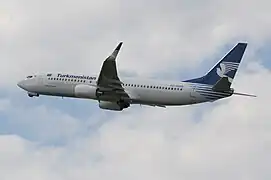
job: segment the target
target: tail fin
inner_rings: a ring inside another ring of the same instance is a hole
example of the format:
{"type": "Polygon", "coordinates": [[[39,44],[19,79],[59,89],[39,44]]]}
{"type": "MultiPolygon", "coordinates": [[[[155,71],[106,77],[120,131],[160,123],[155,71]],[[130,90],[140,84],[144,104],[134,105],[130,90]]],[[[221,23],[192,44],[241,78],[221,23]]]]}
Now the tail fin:
{"type": "Polygon", "coordinates": [[[226,78],[228,82],[226,82],[227,86],[230,86],[228,87],[229,89],[234,78],[244,53],[247,46],[247,43],[238,43],[225,57],[221,60],[204,76],[199,78],[188,80],[185,82],[199,83],[211,85],[215,85],[217,84],[221,85],[221,79],[223,82],[223,84],[225,84],[225,80],[226,78]]]}

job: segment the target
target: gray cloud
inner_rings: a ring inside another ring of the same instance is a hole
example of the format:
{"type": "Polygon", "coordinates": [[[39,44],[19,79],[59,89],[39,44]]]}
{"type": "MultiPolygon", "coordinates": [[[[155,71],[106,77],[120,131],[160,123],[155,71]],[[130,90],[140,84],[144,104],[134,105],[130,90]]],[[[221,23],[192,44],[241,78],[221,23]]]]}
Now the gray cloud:
{"type": "Polygon", "coordinates": [[[240,0],[234,1],[124,1],[51,1],[14,1],[3,1],[0,11],[0,57],[1,61],[0,72],[0,81],[3,88],[9,89],[18,80],[27,74],[51,71],[66,71],[74,73],[98,73],[102,62],[111,52],[119,41],[125,41],[118,60],[119,69],[125,74],[150,76],[156,73],[169,72],[176,69],[183,71],[198,67],[202,61],[208,62],[222,56],[221,52],[225,45],[231,46],[240,40],[249,41],[249,47],[244,60],[251,63],[243,65],[234,82],[234,86],[238,91],[258,94],[258,98],[254,99],[235,97],[212,104],[164,109],[134,107],[119,114],[102,111],[90,112],[91,116],[86,122],[60,110],[56,110],[46,106],[29,107],[21,107],[9,96],[0,101],[0,112],[6,114],[11,125],[9,129],[15,135],[0,135],[0,179],[7,179],[110,179],[223,179],[270,179],[270,118],[269,103],[268,99],[270,88],[267,83],[271,80],[270,72],[259,64],[260,59],[254,53],[270,40],[269,1],[262,0],[253,2],[240,0]],[[61,140],[65,142],[63,146],[41,145],[46,142],[61,140]],[[30,136],[21,135],[22,130],[29,132],[30,136]],[[85,125],[96,127],[90,131],[85,125]]]}
{"type": "Polygon", "coordinates": [[[158,1],[154,2],[138,1],[109,1],[104,0],[97,2],[81,0],[77,1],[29,1],[6,1],[1,9],[2,15],[5,22],[1,24],[1,34],[0,55],[2,63],[1,70],[1,83],[13,83],[27,74],[51,71],[65,71],[75,73],[98,73],[102,62],[111,52],[120,40],[125,42],[124,46],[118,60],[119,68],[128,71],[142,75],[150,75],[157,72],[165,72],[177,68],[181,71],[196,65],[211,55],[220,53],[218,48],[228,43],[233,45],[240,40],[248,41],[254,50],[269,39],[270,24],[267,18],[270,12],[267,8],[270,1],[251,2],[235,1],[206,1],[202,2],[194,1],[158,1]],[[6,81],[7,77],[13,81],[6,81]]]}

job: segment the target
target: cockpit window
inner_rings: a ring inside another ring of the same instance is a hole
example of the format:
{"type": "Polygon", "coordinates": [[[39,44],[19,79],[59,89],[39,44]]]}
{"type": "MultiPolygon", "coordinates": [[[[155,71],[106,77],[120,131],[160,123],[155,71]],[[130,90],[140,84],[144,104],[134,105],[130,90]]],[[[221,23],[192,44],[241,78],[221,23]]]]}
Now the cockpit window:
{"type": "Polygon", "coordinates": [[[34,77],[32,76],[27,76],[27,79],[34,77]]]}
{"type": "Polygon", "coordinates": [[[52,76],[52,74],[47,74],[48,77],[52,76]]]}

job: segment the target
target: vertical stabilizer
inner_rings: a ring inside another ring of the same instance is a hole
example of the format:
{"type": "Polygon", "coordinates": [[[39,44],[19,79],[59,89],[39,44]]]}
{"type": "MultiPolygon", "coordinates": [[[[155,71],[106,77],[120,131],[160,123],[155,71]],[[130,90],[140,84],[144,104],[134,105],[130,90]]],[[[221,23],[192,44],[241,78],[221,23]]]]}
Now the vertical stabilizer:
{"type": "Polygon", "coordinates": [[[225,88],[226,85],[229,89],[237,71],[242,58],[244,54],[245,50],[247,46],[247,43],[239,43],[221,60],[204,76],[199,78],[188,80],[185,82],[199,83],[211,85],[217,85],[217,87],[222,88],[220,87],[225,88]]]}

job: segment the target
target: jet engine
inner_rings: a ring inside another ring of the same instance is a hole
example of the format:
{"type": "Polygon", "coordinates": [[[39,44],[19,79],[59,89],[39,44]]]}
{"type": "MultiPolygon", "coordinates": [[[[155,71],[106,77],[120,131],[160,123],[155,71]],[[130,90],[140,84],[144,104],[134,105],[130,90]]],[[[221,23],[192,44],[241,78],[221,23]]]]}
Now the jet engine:
{"type": "Polygon", "coordinates": [[[96,96],[96,87],[94,87],[89,85],[83,84],[78,84],[80,85],[76,85],[74,89],[75,96],[79,98],[95,98],[96,96]]]}
{"type": "Polygon", "coordinates": [[[102,109],[113,110],[117,111],[121,111],[125,108],[128,108],[130,105],[126,103],[115,102],[105,101],[100,101],[99,103],[99,107],[102,109]]]}

